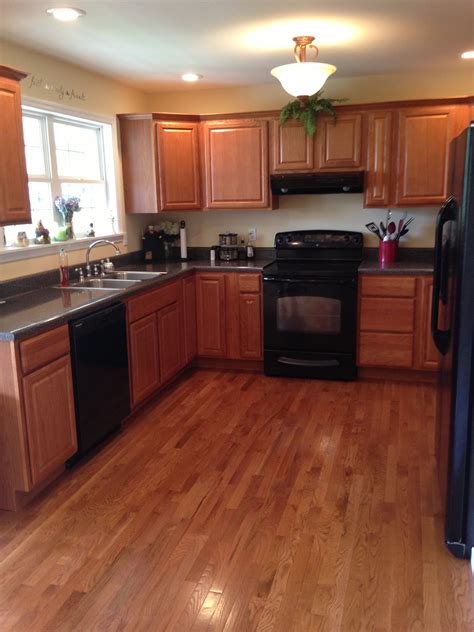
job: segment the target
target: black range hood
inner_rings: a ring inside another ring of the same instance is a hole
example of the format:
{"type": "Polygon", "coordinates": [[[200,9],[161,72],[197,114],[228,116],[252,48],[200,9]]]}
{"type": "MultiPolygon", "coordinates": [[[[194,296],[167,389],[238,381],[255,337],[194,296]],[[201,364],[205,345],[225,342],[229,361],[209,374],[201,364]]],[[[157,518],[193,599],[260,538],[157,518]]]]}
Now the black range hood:
{"type": "Polygon", "coordinates": [[[316,194],[351,193],[356,193],[363,192],[364,172],[359,171],[357,172],[321,173],[305,174],[290,174],[272,175],[270,178],[272,194],[277,195],[316,194]]]}

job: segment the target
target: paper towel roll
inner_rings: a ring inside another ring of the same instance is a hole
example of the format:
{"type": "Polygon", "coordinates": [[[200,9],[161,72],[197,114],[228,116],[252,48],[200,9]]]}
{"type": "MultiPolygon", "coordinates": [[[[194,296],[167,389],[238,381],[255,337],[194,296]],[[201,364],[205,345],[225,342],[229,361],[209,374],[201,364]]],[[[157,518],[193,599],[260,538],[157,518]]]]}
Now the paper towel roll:
{"type": "Polygon", "coordinates": [[[182,261],[187,259],[187,249],[186,232],[185,221],[181,221],[180,224],[180,253],[182,261]]]}

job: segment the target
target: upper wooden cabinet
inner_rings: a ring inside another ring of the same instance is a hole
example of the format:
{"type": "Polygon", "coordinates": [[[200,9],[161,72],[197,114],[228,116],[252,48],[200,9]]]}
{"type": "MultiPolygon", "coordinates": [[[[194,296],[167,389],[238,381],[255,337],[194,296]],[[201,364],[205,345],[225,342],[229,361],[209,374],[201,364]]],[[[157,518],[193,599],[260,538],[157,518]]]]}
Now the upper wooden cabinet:
{"type": "Polygon", "coordinates": [[[190,122],[160,122],[156,124],[157,141],[159,158],[158,163],[158,169],[160,188],[161,210],[198,210],[202,207],[201,198],[199,155],[199,124],[190,122]]]}
{"type": "Polygon", "coordinates": [[[271,159],[271,172],[276,173],[280,172],[287,173],[293,171],[300,172],[314,170],[314,137],[308,136],[300,122],[294,121],[289,121],[284,125],[280,125],[278,118],[271,121],[271,137],[270,141],[271,159]]]}
{"type": "Polygon", "coordinates": [[[362,150],[362,130],[363,114],[359,112],[338,112],[336,122],[329,116],[322,116],[318,119],[316,135],[317,169],[326,171],[331,170],[337,171],[344,170],[361,170],[364,166],[364,160],[362,150]]]}
{"type": "Polygon", "coordinates": [[[119,115],[125,203],[126,213],[152,213],[175,210],[197,210],[202,208],[201,197],[199,149],[199,125],[196,118],[177,117],[178,120],[168,121],[158,120],[154,115],[119,115]]]}
{"type": "Polygon", "coordinates": [[[268,154],[268,124],[266,120],[258,119],[238,119],[240,120],[205,121],[202,128],[204,153],[205,207],[212,209],[258,209],[268,209],[272,207],[272,200],[269,187],[268,154]]]}
{"type": "Polygon", "coordinates": [[[395,205],[402,206],[441,204],[447,196],[447,185],[449,150],[450,142],[461,129],[458,123],[458,111],[456,106],[431,106],[427,107],[401,108],[397,115],[397,163],[395,171],[395,205]]]}
{"type": "Polygon", "coordinates": [[[27,223],[31,223],[31,212],[30,207],[22,122],[20,80],[27,76],[26,74],[14,69],[0,65],[0,136],[1,140],[0,155],[0,226],[27,223]]]}
{"type": "Polygon", "coordinates": [[[389,111],[376,111],[367,113],[367,147],[366,176],[364,196],[364,207],[385,207],[389,205],[391,200],[391,169],[392,147],[392,127],[393,113],[389,111]]]}

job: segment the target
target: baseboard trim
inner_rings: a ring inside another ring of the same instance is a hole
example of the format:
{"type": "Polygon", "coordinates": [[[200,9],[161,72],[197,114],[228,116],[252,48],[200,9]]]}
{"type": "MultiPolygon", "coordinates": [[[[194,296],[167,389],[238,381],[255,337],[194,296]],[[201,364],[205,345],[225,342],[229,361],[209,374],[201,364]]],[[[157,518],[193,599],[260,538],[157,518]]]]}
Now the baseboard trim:
{"type": "Polygon", "coordinates": [[[405,369],[375,368],[371,367],[358,367],[358,378],[361,379],[383,381],[387,380],[409,382],[413,382],[436,383],[438,374],[436,371],[429,371],[405,369]]]}
{"type": "Polygon", "coordinates": [[[195,368],[217,370],[233,370],[253,372],[263,373],[263,360],[241,360],[218,358],[214,358],[196,357],[192,365],[195,368]]]}

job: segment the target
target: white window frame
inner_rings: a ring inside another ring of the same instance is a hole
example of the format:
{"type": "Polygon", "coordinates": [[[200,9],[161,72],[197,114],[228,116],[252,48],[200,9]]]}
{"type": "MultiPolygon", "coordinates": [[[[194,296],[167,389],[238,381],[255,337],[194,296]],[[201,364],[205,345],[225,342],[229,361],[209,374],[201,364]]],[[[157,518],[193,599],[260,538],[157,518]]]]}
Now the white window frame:
{"type": "MultiPolygon", "coordinates": [[[[122,177],[119,170],[120,160],[118,146],[117,118],[78,110],[68,106],[25,97],[22,101],[25,114],[41,116],[47,114],[67,122],[68,118],[76,125],[84,124],[85,127],[97,127],[97,123],[111,126],[107,128],[100,128],[100,133],[110,133],[110,142],[99,144],[101,155],[101,169],[105,180],[106,196],[108,207],[114,209],[117,220],[112,234],[97,236],[119,243],[127,244],[127,236],[125,230],[125,217],[123,199],[121,192],[122,177]],[[103,148],[105,148],[107,155],[103,155],[103,148]]],[[[4,246],[3,228],[0,228],[0,262],[27,259],[54,254],[63,248],[68,251],[84,249],[98,237],[90,238],[85,237],[63,242],[53,242],[49,245],[32,245],[28,247],[4,246]]],[[[50,145],[50,150],[45,152],[47,162],[46,166],[47,176],[31,176],[28,180],[40,182],[51,182],[51,190],[52,200],[61,193],[60,185],[63,180],[67,182],[89,182],[96,183],[98,180],[90,179],[54,176],[57,170],[52,170],[50,161],[55,161],[54,147],[50,145]]],[[[46,119],[46,126],[42,125],[43,134],[49,135],[50,140],[54,137],[47,128],[53,124],[53,119],[46,119]]]]}

